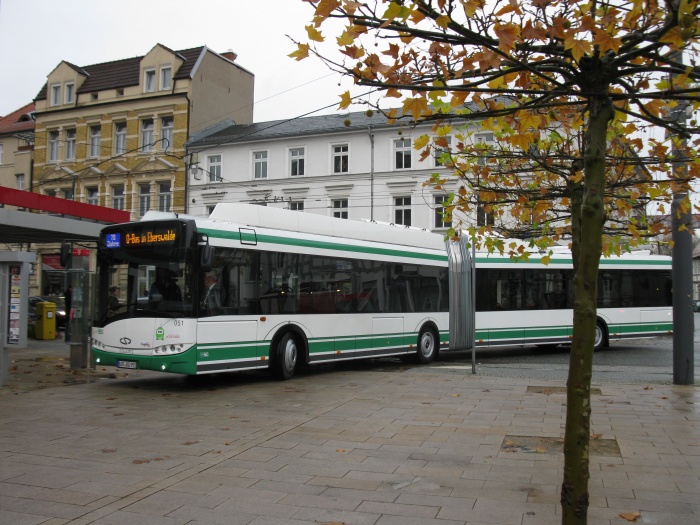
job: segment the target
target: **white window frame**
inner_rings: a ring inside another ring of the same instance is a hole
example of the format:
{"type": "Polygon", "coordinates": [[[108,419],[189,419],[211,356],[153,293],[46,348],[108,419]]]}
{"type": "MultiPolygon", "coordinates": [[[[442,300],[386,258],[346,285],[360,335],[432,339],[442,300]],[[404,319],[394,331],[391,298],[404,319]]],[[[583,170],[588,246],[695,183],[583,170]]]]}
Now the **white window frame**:
{"type": "Polygon", "coordinates": [[[447,135],[442,137],[448,144],[447,148],[441,147],[436,146],[434,152],[434,167],[441,168],[445,165],[440,161],[440,157],[444,152],[448,152],[451,148],[452,142],[452,135],[447,135]]]}
{"type": "Polygon", "coordinates": [[[55,162],[59,160],[59,149],[60,131],[56,130],[49,131],[48,150],[48,162],[55,162]]]}
{"type": "Polygon", "coordinates": [[[339,143],[335,144],[331,144],[331,174],[346,174],[350,172],[350,150],[349,143],[339,143]],[[340,159],[341,166],[341,170],[336,170],[336,159],[340,159]],[[343,165],[342,157],[345,157],[345,170],[342,169],[343,165]]]}
{"type": "Polygon", "coordinates": [[[97,187],[86,187],[86,204],[99,205],[99,195],[97,187]]]}
{"type": "Polygon", "coordinates": [[[166,117],[161,117],[160,121],[161,127],[161,136],[160,140],[161,148],[164,151],[169,149],[172,150],[173,148],[173,141],[174,119],[171,115],[166,117]]]}
{"type": "Polygon", "coordinates": [[[143,88],[145,93],[155,92],[156,88],[156,72],[155,68],[149,68],[144,70],[144,84],[143,88]]]}
{"type": "Polygon", "coordinates": [[[332,199],[331,204],[332,216],[336,218],[349,219],[349,198],[338,198],[336,199],[332,199]]]}
{"type": "Polygon", "coordinates": [[[172,200],[172,184],[169,180],[164,182],[158,182],[158,211],[167,212],[171,212],[172,200]]]}
{"type": "Polygon", "coordinates": [[[124,210],[125,206],[125,190],[124,185],[115,185],[111,187],[112,208],[116,210],[124,210]]]}
{"type": "Polygon", "coordinates": [[[89,158],[97,158],[100,156],[101,140],[101,125],[90,125],[88,130],[89,134],[89,158]]]}
{"type": "Polygon", "coordinates": [[[290,201],[289,204],[289,210],[303,212],[304,210],[304,201],[290,201]]]}
{"type": "MultiPolygon", "coordinates": [[[[482,143],[489,146],[489,148],[493,148],[494,143],[495,145],[494,133],[490,132],[485,132],[481,133],[474,134],[474,145],[482,143]]],[[[478,165],[482,166],[486,165],[486,156],[480,156],[477,161],[478,165]]]]}
{"type": "Polygon", "coordinates": [[[115,134],[114,153],[116,155],[122,155],[126,153],[127,131],[127,122],[115,122],[114,125],[114,136],[115,134]]]}
{"type": "Polygon", "coordinates": [[[142,152],[149,152],[153,150],[154,134],[154,118],[145,118],[140,121],[141,131],[140,129],[141,148],[140,148],[142,152]],[[151,126],[147,127],[148,123],[151,126]]]}
{"type": "Polygon", "coordinates": [[[257,150],[252,152],[252,158],[253,178],[257,180],[258,179],[268,179],[268,168],[269,150],[257,150]]]}
{"type": "Polygon", "coordinates": [[[55,83],[51,85],[50,97],[50,106],[57,106],[61,105],[61,83],[55,83]]]}
{"type": "Polygon", "coordinates": [[[160,69],[159,82],[160,80],[160,91],[166,90],[170,90],[172,86],[172,67],[169,65],[165,66],[161,66],[160,69]]]}
{"type": "Polygon", "coordinates": [[[411,226],[412,220],[412,200],[410,195],[402,195],[394,197],[394,224],[398,225],[411,226]]]}
{"type": "Polygon", "coordinates": [[[220,154],[215,154],[207,155],[206,159],[207,161],[207,173],[209,182],[221,182],[222,178],[222,173],[223,155],[219,153],[220,154]]]}
{"type": "Polygon", "coordinates": [[[293,147],[289,148],[289,175],[293,177],[299,177],[305,175],[305,147],[293,147]]]}
{"type": "Polygon", "coordinates": [[[138,209],[139,217],[143,217],[150,209],[150,205],[151,197],[150,193],[151,189],[149,183],[138,184],[138,209]]]}
{"type": "Polygon", "coordinates": [[[76,160],[76,133],[77,133],[75,128],[65,129],[65,142],[66,146],[65,153],[65,160],[76,160]]]}
{"type": "Polygon", "coordinates": [[[64,104],[70,104],[74,102],[75,92],[75,82],[66,82],[64,86],[64,104]]]}
{"type": "Polygon", "coordinates": [[[16,177],[16,189],[19,190],[24,190],[25,188],[25,175],[23,174],[17,174],[16,177]]]}
{"type": "Polygon", "coordinates": [[[403,137],[398,139],[393,139],[394,157],[394,170],[410,170],[412,166],[412,142],[410,138],[403,137]]]}
{"type": "Polygon", "coordinates": [[[443,217],[441,211],[445,206],[443,204],[447,202],[448,196],[447,194],[436,194],[433,199],[434,207],[434,229],[447,229],[451,227],[451,223],[444,222],[443,217]]]}

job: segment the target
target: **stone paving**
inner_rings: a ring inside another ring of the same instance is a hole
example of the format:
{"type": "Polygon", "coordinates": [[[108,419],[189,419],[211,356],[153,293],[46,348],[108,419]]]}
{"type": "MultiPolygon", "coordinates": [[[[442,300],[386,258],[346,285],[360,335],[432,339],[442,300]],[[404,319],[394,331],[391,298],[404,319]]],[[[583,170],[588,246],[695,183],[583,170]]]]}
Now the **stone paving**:
{"type": "MultiPolygon", "coordinates": [[[[31,349],[12,354],[15,370],[9,384],[0,390],[0,524],[197,525],[289,525],[312,524],[402,525],[461,524],[544,525],[560,523],[559,489],[563,464],[560,441],[563,436],[566,398],[560,381],[440,372],[436,369],[376,365],[324,367],[282,383],[258,373],[189,378],[145,372],[118,375],[112,370],[82,371],[90,380],[68,383],[58,380],[32,389],[28,380],[20,390],[11,382],[21,373],[19,359],[61,359],[64,347],[31,349]]],[[[672,525],[700,523],[700,394],[696,386],[624,384],[606,382],[595,385],[592,397],[592,443],[589,524],[651,523],[672,525]]]]}

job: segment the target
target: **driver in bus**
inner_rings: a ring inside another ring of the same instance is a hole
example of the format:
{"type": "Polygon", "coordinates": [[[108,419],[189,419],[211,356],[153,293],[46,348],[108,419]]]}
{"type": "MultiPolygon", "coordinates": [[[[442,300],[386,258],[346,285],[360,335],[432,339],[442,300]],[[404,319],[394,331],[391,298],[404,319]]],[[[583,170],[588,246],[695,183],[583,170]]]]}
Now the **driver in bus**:
{"type": "Polygon", "coordinates": [[[157,277],[150,290],[149,297],[149,301],[157,301],[157,298],[162,297],[162,300],[169,301],[182,301],[182,296],[181,291],[175,279],[175,273],[169,269],[160,269],[157,273],[157,277]]]}
{"type": "Polygon", "coordinates": [[[218,275],[213,271],[207,273],[204,278],[205,288],[202,304],[204,310],[206,310],[209,315],[215,315],[221,312],[221,288],[218,282],[218,275]]]}

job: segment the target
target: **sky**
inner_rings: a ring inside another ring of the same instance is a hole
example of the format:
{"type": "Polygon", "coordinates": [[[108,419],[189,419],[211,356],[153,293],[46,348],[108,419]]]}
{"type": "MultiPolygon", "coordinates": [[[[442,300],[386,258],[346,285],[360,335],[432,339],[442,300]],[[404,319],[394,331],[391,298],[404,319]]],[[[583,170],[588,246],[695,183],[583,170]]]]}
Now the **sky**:
{"type": "Polygon", "coordinates": [[[0,62],[3,72],[0,76],[0,116],[4,116],[32,101],[45,83],[49,73],[63,60],[79,66],[84,66],[144,55],[158,43],[176,51],[204,45],[216,52],[231,50],[238,54],[237,63],[255,75],[254,122],[291,118],[308,114],[326,114],[338,112],[339,95],[351,85],[317,60],[311,58],[298,62],[286,55],[297,49],[287,35],[306,42],[306,27],[314,16],[312,6],[299,0],[0,0],[0,62]]]}

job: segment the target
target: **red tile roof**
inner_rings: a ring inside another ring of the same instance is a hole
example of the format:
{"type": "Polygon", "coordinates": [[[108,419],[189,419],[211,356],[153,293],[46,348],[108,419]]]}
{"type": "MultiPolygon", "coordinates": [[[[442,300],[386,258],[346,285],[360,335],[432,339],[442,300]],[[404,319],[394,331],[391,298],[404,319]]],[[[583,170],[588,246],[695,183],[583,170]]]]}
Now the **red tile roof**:
{"type": "MultiPolygon", "coordinates": [[[[77,94],[88,93],[109,89],[138,85],[140,81],[140,62],[144,56],[142,56],[87,66],[77,66],[68,62],[64,62],[78,72],[87,76],[86,80],[77,91],[77,94]]],[[[185,61],[174,74],[172,78],[177,79],[187,78],[191,73],[198,59],[206,47],[201,46],[181,51],[172,51],[185,61]]],[[[34,100],[47,100],[48,85],[45,84],[34,100]]]]}
{"type": "Polygon", "coordinates": [[[26,131],[34,130],[35,126],[35,122],[31,115],[35,109],[35,104],[32,102],[15,111],[4,117],[0,117],[0,134],[8,134],[26,131]]]}

